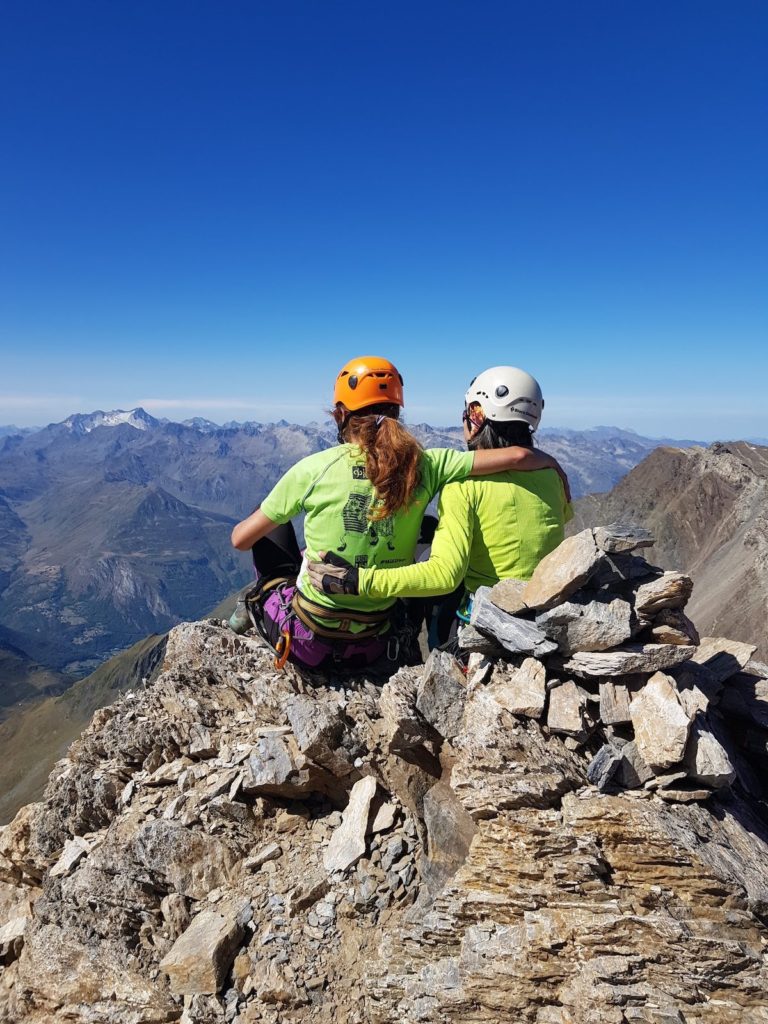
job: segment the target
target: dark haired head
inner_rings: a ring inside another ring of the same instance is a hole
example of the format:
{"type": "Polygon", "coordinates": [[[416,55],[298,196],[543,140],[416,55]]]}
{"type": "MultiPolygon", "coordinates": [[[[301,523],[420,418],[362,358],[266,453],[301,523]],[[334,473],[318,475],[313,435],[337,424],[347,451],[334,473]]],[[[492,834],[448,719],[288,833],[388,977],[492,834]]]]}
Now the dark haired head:
{"type": "Polygon", "coordinates": [[[486,420],[483,426],[467,443],[468,450],[476,450],[519,446],[533,449],[533,440],[530,428],[527,423],[520,421],[494,421],[486,420]]]}

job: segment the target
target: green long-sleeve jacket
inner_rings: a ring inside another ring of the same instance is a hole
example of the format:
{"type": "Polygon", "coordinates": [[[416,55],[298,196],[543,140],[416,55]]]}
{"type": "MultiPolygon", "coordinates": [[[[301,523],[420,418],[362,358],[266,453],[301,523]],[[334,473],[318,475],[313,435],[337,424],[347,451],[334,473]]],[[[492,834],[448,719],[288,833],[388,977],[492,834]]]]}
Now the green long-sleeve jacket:
{"type": "Polygon", "coordinates": [[[562,481],[553,469],[529,472],[510,471],[448,485],[442,491],[439,507],[439,522],[428,561],[392,569],[360,569],[359,583],[361,595],[378,598],[439,595],[453,591],[463,581],[470,594],[480,585],[491,585],[503,578],[529,579],[539,561],[563,540],[565,524],[574,514],[566,501],[562,481]]]}

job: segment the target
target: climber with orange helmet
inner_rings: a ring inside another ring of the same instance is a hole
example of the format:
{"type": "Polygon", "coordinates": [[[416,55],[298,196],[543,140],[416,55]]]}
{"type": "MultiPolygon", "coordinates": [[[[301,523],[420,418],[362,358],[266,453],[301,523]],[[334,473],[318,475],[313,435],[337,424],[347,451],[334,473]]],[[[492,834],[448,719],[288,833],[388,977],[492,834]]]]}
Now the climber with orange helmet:
{"type": "MultiPolygon", "coordinates": [[[[561,469],[554,458],[534,448],[513,447],[462,452],[450,449],[424,449],[398,420],[403,402],[403,379],[395,366],[384,358],[367,356],[348,361],[336,378],[332,413],[338,432],[338,446],[305,457],[288,470],[254,512],[232,529],[232,543],[238,550],[252,550],[258,583],[245,599],[250,618],[277,652],[279,665],[287,659],[308,667],[361,667],[387,654],[396,660],[398,647],[408,647],[407,628],[396,622],[396,599],[367,598],[315,589],[306,570],[307,561],[316,561],[321,553],[357,568],[406,566],[412,564],[424,513],[435,494],[450,482],[507,470],[561,469]],[[301,554],[290,520],[304,511],[305,558],[301,554]]],[[[243,622],[234,617],[233,628],[241,628],[243,622]]]]}

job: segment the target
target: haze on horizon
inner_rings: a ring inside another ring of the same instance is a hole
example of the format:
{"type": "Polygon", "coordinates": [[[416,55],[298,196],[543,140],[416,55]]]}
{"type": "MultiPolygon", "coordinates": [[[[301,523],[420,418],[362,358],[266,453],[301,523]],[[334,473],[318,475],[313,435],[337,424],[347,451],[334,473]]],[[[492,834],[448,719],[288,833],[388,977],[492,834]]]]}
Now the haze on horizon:
{"type": "Polygon", "coordinates": [[[767,436],[768,332],[765,77],[768,8],[753,1],[626,5],[556,0],[545,6],[513,3],[386,5],[221,5],[170,0],[157,7],[12,1],[5,9],[0,51],[4,159],[0,168],[0,424],[41,425],[81,412],[142,407],[159,418],[309,422],[325,417],[336,371],[349,357],[369,351],[389,356],[405,375],[408,420],[455,425],[470,377],[496,362],[523,366],[540,379],[547,403],[542,426],[616,425],[642,434],[706,440],[767,436]]]}

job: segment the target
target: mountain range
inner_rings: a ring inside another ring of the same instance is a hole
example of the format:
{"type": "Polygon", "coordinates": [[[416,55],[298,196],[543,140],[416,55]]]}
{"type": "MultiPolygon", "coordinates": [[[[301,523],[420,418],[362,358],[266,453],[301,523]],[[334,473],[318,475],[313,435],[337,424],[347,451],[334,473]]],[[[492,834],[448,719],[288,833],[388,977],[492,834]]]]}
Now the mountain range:
{"type": "MultiPolygon", "coordinates": [[[[16,651],[68,677],[82,677],[107,658],[151,633],[161,633],[183,619],[194,619],[248,581],[252,575],[247,557],[232,550],[229,541],[230,526],[250,512],[294,461],[336,443],[332,424],[245,423],[220,426],[199,418],[183,424],[159,420],[139,409],[75,415],[33,432],[10,434],[0,440],[0,621],[16,651]]],[[[540,443],[558,457],[569,473],[575,495],[610,487],[661,442],[612,427],[585,431],[542,431],[540,443]]],[[[461,430],[420,424],[410,428],[425,446],[463,447],[461,430]]]]}

